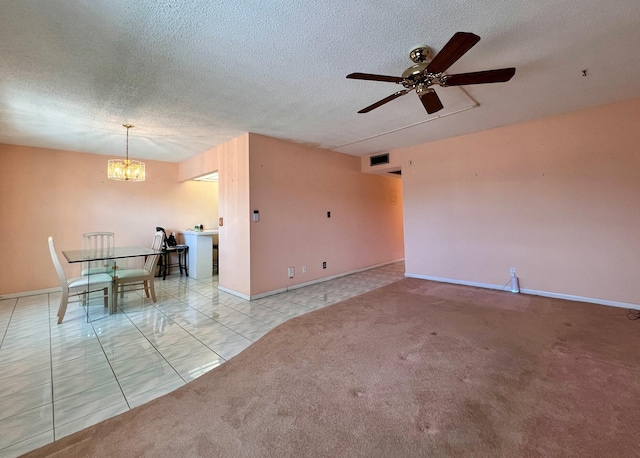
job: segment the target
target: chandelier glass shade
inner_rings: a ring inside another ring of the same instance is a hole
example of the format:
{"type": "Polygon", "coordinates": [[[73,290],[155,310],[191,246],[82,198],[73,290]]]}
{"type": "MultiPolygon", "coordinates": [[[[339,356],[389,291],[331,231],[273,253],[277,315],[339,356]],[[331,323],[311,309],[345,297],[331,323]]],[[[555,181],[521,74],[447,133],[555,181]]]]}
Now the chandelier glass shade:
{"type": "Polygon", "coordinates": [[[112,180],[123,181],[145,181],[145,164],[142,162],[128,159],[128,137],[129,129],[135,126],[128,124],[122,124],[127,130],[126,152],[126,156],[125,160],[119,159],[108,160],[108,178],[112,180]]]}

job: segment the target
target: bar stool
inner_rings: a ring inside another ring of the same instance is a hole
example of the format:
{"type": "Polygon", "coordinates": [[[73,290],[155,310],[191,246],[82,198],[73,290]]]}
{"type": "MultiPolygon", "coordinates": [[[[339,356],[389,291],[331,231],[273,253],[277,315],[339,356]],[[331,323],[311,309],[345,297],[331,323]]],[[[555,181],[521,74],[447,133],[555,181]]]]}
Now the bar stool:
{"type": "Polygon", "coordinates": [[[159,264],[159,269],[158,276],[162,276],[164,281],[167,274],[170,273],[170,267],[174,266],[178,266],[180,270],[180,275],[182,275],[183,269],[188,277],[188,253],[189,247],[186,245],[175,245],[177,246],[163,248],[159,264]],[[170,263],[170,253],[178,253],[178,263],[170,263]]]}
{"type": "Polygon", "coordinates": [[[213,243],[212,248],[212,261],[213,259],[212,267],[213,271],[218,272],[218,267],[219,263],[218,258],[218,245],[217,243],[213,243]]]}

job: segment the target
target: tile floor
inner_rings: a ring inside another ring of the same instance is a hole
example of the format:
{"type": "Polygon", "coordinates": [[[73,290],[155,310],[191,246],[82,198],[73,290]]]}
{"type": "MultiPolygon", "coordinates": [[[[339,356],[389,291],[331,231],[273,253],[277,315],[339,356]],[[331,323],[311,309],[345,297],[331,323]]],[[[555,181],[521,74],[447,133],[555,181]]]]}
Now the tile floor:
{"type": "Polygon", "coordinates": [[[85,309],[77,303],[70,303],[63,324],[55,324],[60,293],[45,294],[0,300],[0,457],[15,457],[168,393],[232,358],[274,327],[291,318],[363,293],[403,278],[404,263],[395,263],[249,302],[217,289],[217,275],[202,282],[177,274],[156,281],[157,304],[143,298],[139,291],[127,293],[117,314],[105,316],[102,304],[89,307],[91,322],[87,323],[85,309]]]}

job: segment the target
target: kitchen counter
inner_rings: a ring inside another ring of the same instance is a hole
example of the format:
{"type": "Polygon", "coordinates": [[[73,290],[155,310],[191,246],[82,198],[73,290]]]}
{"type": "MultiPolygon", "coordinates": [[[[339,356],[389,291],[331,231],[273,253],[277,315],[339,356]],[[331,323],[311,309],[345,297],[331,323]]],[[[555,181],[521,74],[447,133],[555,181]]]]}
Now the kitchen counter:
{"type": "Polygon", "coordinates": [[[177,232],[184,235],[188,234],[190,235],[203,236],[214,235],[219,233],[219,229],[211,229],[213,230],[206,229],[208,230],[199,231],[191,230],[179,231],[177,232]]]}
{"type": "Polygon", "coordinates": [[[179,231],[177,232],[183,235],[185,245],[189,246],[188,267],[190,277],[197,279],[204,279],[212,276],[213,262],[212,251],[213,237],[218,235],[219,231],[216,229],[199,231],[191,230],[179,231]]]}

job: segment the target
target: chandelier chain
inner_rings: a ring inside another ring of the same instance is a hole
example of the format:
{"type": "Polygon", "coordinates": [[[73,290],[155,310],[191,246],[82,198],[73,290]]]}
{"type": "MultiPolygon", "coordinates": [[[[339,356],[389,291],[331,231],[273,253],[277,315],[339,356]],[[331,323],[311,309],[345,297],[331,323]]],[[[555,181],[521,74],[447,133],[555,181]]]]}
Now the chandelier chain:
{"type": "Polygon", "coordinates": [[[133,127],[135,127],[131,124],[123,124],[123,126],[127,129],[126,132],[127,132],[126,137],[126,160],[128,164],[128,152],[129,134],[129,129],[133,127]]]}

